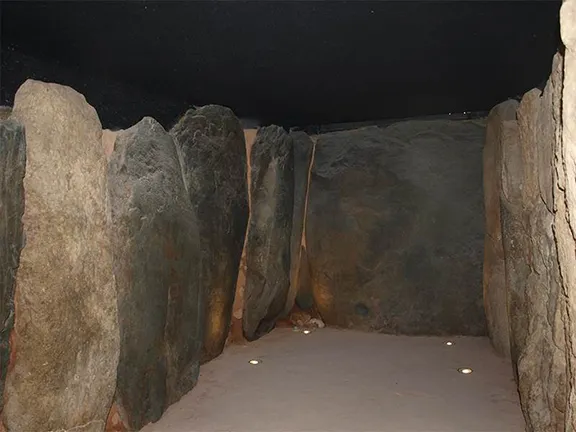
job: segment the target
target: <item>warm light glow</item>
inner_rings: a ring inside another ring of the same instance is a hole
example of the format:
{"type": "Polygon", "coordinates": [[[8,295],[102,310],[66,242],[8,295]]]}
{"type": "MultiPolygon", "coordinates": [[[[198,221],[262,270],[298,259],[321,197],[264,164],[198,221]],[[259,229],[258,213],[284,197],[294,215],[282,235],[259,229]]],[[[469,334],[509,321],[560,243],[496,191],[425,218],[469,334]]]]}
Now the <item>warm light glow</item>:
{"type": "Polygon", "coordinates": [[[452,346],[453,344],[453,342],[449,341],[447,342],[446,343],[447,346],[452,346]]]}
{"type": "Polygon", "coordinates": [[[303,333],[305,334],[309,334],[312,332],[309,330],[303,330],[303,333]]]}
{"type": "Polygon", "coordinates": [[[463,374],[470,374],[474,371],[470,368],[461,368],[457,370],[459,371],[459,372],[463,374]]]}
{"type": "Polygon", "coordinates": [[[252,365],[257,365],[261,362],[260,361],[256,359],[253,359],[248,362],[252,365]]]}

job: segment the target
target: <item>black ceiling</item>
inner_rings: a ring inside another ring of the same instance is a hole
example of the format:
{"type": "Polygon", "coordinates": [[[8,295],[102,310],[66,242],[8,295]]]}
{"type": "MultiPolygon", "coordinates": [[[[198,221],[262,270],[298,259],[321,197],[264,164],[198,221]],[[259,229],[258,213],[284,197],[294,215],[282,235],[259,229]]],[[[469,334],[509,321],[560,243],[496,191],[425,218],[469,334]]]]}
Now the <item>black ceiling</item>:
{"type": "Polygon", "coordinates": [[[240,116],[288,125],[302,125],[416,116],[471,110],[487,110],[499,102],[538,85],[549,73],[552,56],[558,47],[558,16],[560,1],[323,1],[100,1],[2,2],[2,101],[10,103],[15,90],[27,76],[75,86],[97,108],[105,125],[127,127],[146,114],[170,123],[190,105],[214,103],[230,106],[240,116]]]}

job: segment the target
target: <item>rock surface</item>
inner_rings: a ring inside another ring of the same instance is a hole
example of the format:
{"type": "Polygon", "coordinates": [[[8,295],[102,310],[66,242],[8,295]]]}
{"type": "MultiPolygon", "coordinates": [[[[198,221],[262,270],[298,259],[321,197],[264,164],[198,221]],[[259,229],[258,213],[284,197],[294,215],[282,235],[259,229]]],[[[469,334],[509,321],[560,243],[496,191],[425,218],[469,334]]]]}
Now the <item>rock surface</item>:
{"type": "Polygon", "coordinates": [[[171,137],[154,119],[147,117],[131,128],[118,133],[109,165],[109,187],[114,253],[114,270],[117,288],[121,344],[116,395],[116,403],[123,422],[132,430],[138,430],[148,423],[159,419],[169,402],[179,397],[185,390],[179,387],[181,377],[188,381],[187,390],[197,378],[200,331],[199,265],[198,235],[194,212],[186,194],[176,147],[171,137]]]}
{"type": "Polygon", "coordinates": [[[14,323],[14,288],[16,273],[19,263],[23,240],[22,216],[24,211],[24,196],[23,181],[26,165],[26,148],[24,127],[13,120],[0,121],[0,171],[2,175],[0,183],[0,212],[3,216],[0,220],[0,238],[2,242],[0,246],[0,321],[1,325],[0,330],[0,412],[2,411],[5,379],[10,358],[10,336],[14,323]]]}
{"type": "Polygon", "coordinates": [[[0,121],[5,120],[9,118],[12,112],[12,108],[8,106],[0,106],[0,121]]]}
{"type": "Polygon", "coordinates": [[[106,220],[106,161],[101,148],[101,125],[96,112],[79,93],[68,87],[27,80],[16,93],[12,117],[25,127],[27,152],[26,174],[24,179],[25,207],[23,218],[25,241],[16,278],[15,299],[16,320],[11,340],[11,359],[6,382],[4,408],[2,418],[6,432],[28,432],[65,431],[99,432],[103,430],[115,389],[119,347],[116,295],[112,273],[112,258],[106,220]]]}
{"type": "Polygon", "coordinates": [[[510,357],[510,338],[507,301],[507,292],[503,244],[502,239],[500,209],[500,202],[502,170],[502,148],[511,145],[517,145],[518,135],[516,116],[518,105],[517,100],[509,100],[498,105],[491,110],[487,121],[486,138],[483,155],[484,177],[484,201],[486,228],[484,246],[484,264],[483,268],[484,302],[488,331],[492,344],[499,355],[510,357]]]}
{"type": "Polygon", "coordinates": [[[244,336],[249,340],[255,340],[272,329],[277,319],[283,314],[290,285],[290,249],[294,192],[293,149],[293,139],[279,126],[270,126],[259,129],[250,154],[251,181],[250,188],[251,212],[246,244],[246,280],[244,292],[243,327],[244,336]]]}
{"type": "Polygon", "coordinates": [[[558,144],[556,151],[556,170],[558,177],[554,195],[556,207],[555,220],[555,234],[557,243],[563,298],[567,299],[567,312],[564,322],[567,333],[567,371],[568,395],[566,403],[566,414],[565,425],[560,425],[560,430],[576,430],[576,414],[574,408],[576,404],[576,319],[576,256],[576,179],[576,92],[576,0],[565,0],[560,11],[560,17],[561,37],[565,47],[564,54],[561,112],[560,116],[557,107],[554,111],[556,123],[562,125],[556,129],[558,144]]]}
{"type": "Polygon", "coordinates": [[[201,285],[205,288],[206,304],[202,357],[202,362],[208,361],[219,355],[223,350],[230,327],[236,285],[248,218],[247,184],[246,173],[246,150],[243,130],[239,121],[230,109],[215,105],[189,110],[170,131],[181,155],[184,178],[190,200],[196,212],[200,235],[202,254],[201,285]]]}
{"type": "Polygon", "coordinates": [[[290,277],[290,288],[284,313],[288,314],[294,305],[299,290],[300,282],[300,270],[302,261],[301,252],[301,248],[305,217],[308,187],[308,179],[314,144],[310,137],[305,132],[291,132],[290,135],[293,141],[294,163],[294,199],[292,223],[291,244],[290,277]]]}
{"type": "Polygon", "coordinates": [[[485,127],[481,121],[409,121],[394,124],[385,129],[374,127],[319,135],[317,139],[309,196],[306,241],[316,306],[327,325],[390,333],[484,335],[486,331],[482,297],[483,211],[482,174],[482,151],[485,127]]]}
{"type": "Polygon", "coordinates": [[[302,246],[299,258],[298,283],[298,290],[296,299],[296,303],[299,308],[305,310],[311,310],[314,306],[314,298],[310,272],[310,268],[308,258],[308,254],[306,248],[302,246]]]}
{"type": "Polygon", "coordinates": [[[529,431],[564,431],[567,392],[565,339],[566,305],[562,297],[561,278],[553,229],[554,217],[555,156],[558,130],[555,119],[559,119],[562,78],[561,58],[557,56],[554,61],[551,77],[543,93],[536,88],[524,95],[517,112],[518,124],[518,140],[511,139],[502,149],[502,183],[501,208],[503,241],[506,263],[506,274],[511,341],[511,355],[516,374],[522,407],[529,431]]]}

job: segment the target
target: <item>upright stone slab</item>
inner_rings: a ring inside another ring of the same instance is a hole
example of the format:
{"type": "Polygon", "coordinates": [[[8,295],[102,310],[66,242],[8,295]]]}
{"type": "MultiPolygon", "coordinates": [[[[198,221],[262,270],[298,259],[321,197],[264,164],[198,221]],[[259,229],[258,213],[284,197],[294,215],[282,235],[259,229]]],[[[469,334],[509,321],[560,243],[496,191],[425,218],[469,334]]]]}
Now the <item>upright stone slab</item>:
{"type": "Polygon", "coordinates": [[[309,196],[306,232],[306,242],[316,306],[326,325],[389,333],[484,335],[486,330],[482,296],[482,258],[484,233],[482,179],[482,152],[485,129],[483,122],[467,121],[408,121],[394,124],[386,128],[370,127],[321,135],[317,137],[309,196]]]}
{"type": "Polygon", "coordinates": [[[206,301],[202,357],[202,363],[211,360],[222,352],[230,329],[236,284],[248,218],[247,182],[246,177],[246,153],[243,128],[231,109],[215,105],[189,110],[170,131],[179,150],[182,160],[182,170],[189,198],[197,214],[202,254],[201,286],[205,289],[206,301]]]}
{"type": "Polygon", "coordinates": [[[561,278],[554,231],[555,212],[554,193],[556,183],[555,156],[557,149],[557,120],[560,115],[560,97],[562,85],[561,57],[556,56],[551,75],[543,93],[537,89],[532,90],[523,97],[517,113],[518,121],[518,140],[511,140],[502,149],[502,230],[508,290],[508,304],[511,338],[511,355],[517,378],[521,404],[529,431],[553,431],[564,430],[568,388],[566,378],[566,305],[562,291],[561,278]]]}
{"type": "Polygon", "coordinates": [[[308,179],[310,166],[314,144],[307,134],[299,131],[289,133],[293,140],[294,156],[294,200],[292,222],[291,247],[290,280],[290,288],[285,309],[285,314],[288,314],[294,305],[299,290],[300,282],[301,256],[301,248],[305,216],[306,205],[308,186],[308,179]]]}
{"type": "Polygon", "coordinates": [[[294,191],[293,148],[293,139],[279,126],[268,126],[259,130],[251,150],[250,160],[251,172],[251,213],[246,245],[246,258],[247,268],[244,295],[243,332],[247,340],[255,340],[271,330],[284,311],[290,283],[290,254],[294,191]]]}
{"type": "Polygon", "coordinates": [[[23,180],[25,172],[26,158],[25,132],[23,127],[14,120],[0,121],[0,122],[0,214],[3,215],[0,220],[0,324],[0,413],[3,407],[4,386],[10,357],[10,336],[14,323],[14,288],[16,273],[18,268],[23,240],[22,216],[24,211],[24,197],[23,180]]]}
{"type": "Polygon", "coordinates": [[[25,240],[16,277],[15,300],[16,319],[11,341],[12,354],[6,383],[2,421],[7,432],[30,432],[63,431],[102,432],[115,390],[119,345],[116,294],[112,272],[112,256],[106,220],[107,187],[106,162],[101,146],[101,125],[96,112],[79,93],[68,87],[28,80],[17,90],[12,117],[25,126],[27,147],[26,175],[24,179],[25,209],[23,218],[25,240]]]}
{"type": "Polygon", "coordinates": [[[492,344],[499,355],[510,357],[510,339],[504,254],[502,239],[500,209],[500,204],[502,169],[502,148],[511,145],[516,145],[518,137],[516,113],[519,103],[515,100],[509,100],[498,105],[491,110],[487,123],[486,138],[483,155],[484,169],[484,203],[486,228],[484,246],[484,264],[483,269],[484,303],[488,330],[492,344]]]}
{"type": "Polygon", "coordinates": [[[576,193],[576,0],[564,0],[560,13],[561,36],[564,46],[563,79],[561,91],[560,113],[555,109],[555,121],[558,126],[556,130],[558,143],[556,151],[556,170],[558,177],[555,192],[556,211],[555,216],[555,235],[557,240],[558,254],[561,275],[562,293],[567,302],[567,313],[565,319],[565,326],[567,333],[567,382],[569,391],[566,403],[566,416],[564,430],[571,431],[576,430],[576,413],[574,409],[576,405],[576,318],[576,260],[576,193]]]}
{"type": "MultiPolygon", "coordinates": [[[[194,212],[185,191],[176,147],[171,137],[155,119],[146,117],[133,127],[118,133],[112,148],[108,179],[111,208],[112,234],[114,249],[114,271],[118,293],[118,303],[121,343],[116,396],[117,409],[124,424],[132,430],[138,430],[148,423],[157,421],[168,405],[168,392],[175,389],[167,389],[168,371],[170,366],[172,387],[182,372],[178,352],[182,348],[175,342],[184,339],[180,329],[184,320],[193,322],[192,332],[186,335],[186,344],[196,346],[200,343],[199,302],[190,304],[189,295],[195,296],[198,290],[198,248],[197,225],[194,212]],[[172,334],[169,338],[165,332],[170,297],[172,334]],[[183,305],[178,304],[181,298],[189,300],[183,305]],[[173,354],[169,360],[166,356],[167,352],[173,354]]],[[[195,347],[187,357],[193,368],[197,368],[198,355],[195,347]]],[[[187,379],[196,380],[195,374],[187,379]]]]}

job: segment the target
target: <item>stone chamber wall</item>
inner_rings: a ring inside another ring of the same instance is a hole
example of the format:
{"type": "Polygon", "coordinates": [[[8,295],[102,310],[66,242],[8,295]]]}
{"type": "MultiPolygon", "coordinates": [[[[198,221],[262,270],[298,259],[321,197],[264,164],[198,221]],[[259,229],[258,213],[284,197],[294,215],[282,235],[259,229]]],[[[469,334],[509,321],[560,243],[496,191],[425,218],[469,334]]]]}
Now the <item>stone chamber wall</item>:
{"type": "Polygon", "coordinates": [[[574,377],[576,254],[576,112],[576,0],[564,3],[561,14],[564,50],[555,57],[546,89],[528,91],[519,103],[510,99],[495,107],[486,120],[409,121],[310,136],[276,126],[244,131],[232,110],[214,104],[189,110],[168,130],[148,116],[126,130],[103,130],[98,115],[81,94],[63,85],[27,80],[16,92],[13,108],[0,108],[0,242],[0,432],[83,431],[136,431],[160,418],[164,411],[197,384],[200,365],[220,355],[227,344],[256,340],[284,322],[301,326],[330,326],[396,334],[423,335],[489,335],[496,351],[512,361],[528,432],[576,430],[574,377]]]}

